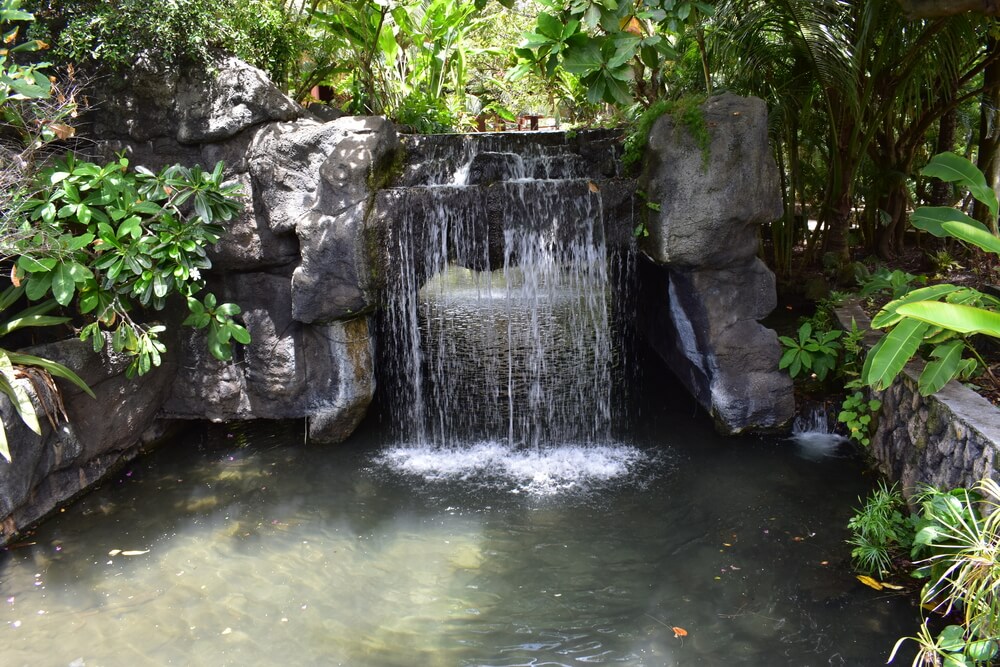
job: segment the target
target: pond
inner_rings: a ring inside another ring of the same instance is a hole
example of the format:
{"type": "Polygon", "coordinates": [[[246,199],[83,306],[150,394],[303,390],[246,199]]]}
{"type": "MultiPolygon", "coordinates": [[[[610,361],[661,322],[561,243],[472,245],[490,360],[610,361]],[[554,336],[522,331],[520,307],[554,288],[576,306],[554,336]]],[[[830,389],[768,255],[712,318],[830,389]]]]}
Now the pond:
{"type": "Polygon", "coordinates": [[[908,597],[875,592],[857,583],[849,567],[846,520],[873,482],[849,451],[805,449],[786,439],[722,439],[686,396],[650,392],[637,426],[619,443],[596,449],[560,446],[520,451],[493,442],[456,450],[389,448],[385,431],[374,418],[343,446],[323,447],[305,444],[299,423],[196,428],[127,467],[119,477],[68,508],[0,558],[0,661],[5,665],[241,665],[300,664],[368,666],[749,665],[882,665],[897,637],[914,632],[918,616],[908,597]]]}

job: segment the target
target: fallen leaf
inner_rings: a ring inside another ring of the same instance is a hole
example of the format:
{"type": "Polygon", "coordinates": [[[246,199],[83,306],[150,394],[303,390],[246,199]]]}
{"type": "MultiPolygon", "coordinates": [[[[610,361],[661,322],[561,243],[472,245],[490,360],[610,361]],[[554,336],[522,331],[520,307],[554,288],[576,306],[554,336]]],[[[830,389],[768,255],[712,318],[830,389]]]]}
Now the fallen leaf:
{"type": "Polygon", "coordinates": [[[121,553],[123,551],[119,549],[112,549],[112,550],[108,552],[108,555],[113,557],[121,553]]]}
{"type": "Polygon", "coordinates": [[[52,123],[48,126],[59,139],[64,140],[73,137],[76,131],[74,127],[60,123],[52,123]]]}
{"type": "Polygon", "coordinates": [[[902,586],[885,582],[881,582],[882,587],[886,589],[893,590],[902,590],[905,588],[902,586]]]}
{"type": "Polygon", "coordinates": [[[876,590],[883,590],[883,584],[869,576],[865,575],[856,575],[856,578],[862,583],[867,586],[876,590]]]}
{"type": "Polygon", "coordinates": [[[15,288],[20,287],[21,285],[21,281],[17,270],[17,266],[13,265],[11,269],[10,275],[10,279],[15,288]]]}
{"type": "Polygon", "coordinates": [[[595,193],[599,192],[600,189],[598,185],[592,181],[588,181],[588,187],[590,191],[590,192],[595,193]]]}
{"type": "Polygon", "coordinates": [[[145,554],[150,552],[148,550],[127,550],[120,553],[124,556],[136,556],[145,554]]]}
{"type": "Polygon", "coordinates": [[[685,629],[681,627],[673,626],[671,629],[673,630],[675,638],[684,637],[688,635],[688,633],[685,629]]]}

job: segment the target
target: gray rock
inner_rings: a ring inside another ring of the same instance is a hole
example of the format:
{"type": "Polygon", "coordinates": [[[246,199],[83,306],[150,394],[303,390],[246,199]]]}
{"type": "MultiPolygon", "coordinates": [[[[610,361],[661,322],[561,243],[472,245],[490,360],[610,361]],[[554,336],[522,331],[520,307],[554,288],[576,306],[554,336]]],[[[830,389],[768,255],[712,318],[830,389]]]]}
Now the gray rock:
{"type": "MultiPolygon", "coordinates": [[[[665,277],[654,278],[652,283],[666,286],[670,298],[654,297],[668,302],[669,314],[645,315],[643,327],[658,351],[726,433],[779,429],[793,417],[794,407],[792,380],[777,368],[781,350],[774,332],[757,323],[776,306],[774,276],[757,257],[757,226],[782,214],[777,171],[767,141],[767,115],[763,100],[726,95],[710,98],[702,107],[711,140],[707,160],[688,131],[666,114],[653,125],[642,180],[648,199],[658,205],[659,211],[647,210],[649,235],[641,245],[649,258],[670,268],[665,277]]],[[[663,308],[662,304],[649,304],[648,309],[663,308]]]]}
{"type": "Polygon", "coordinates": [[[793,385],[788,375],[777,370],[780,352],[776,334],[755,321],[775,308],[774,275],[755,257],[744,266],[721,269],[661,269],[649,266],[645,269],[643,314],[639,323],[654,347],[713,418],[721,432],[731,434],[777,430],[785,425],[794,415],[793,385]]]}
{"type": "Polygon", "coordinates": [[[163,416],[175,419],[210,419],[216,421],[263,419],[310,419],[310,437],[319,442],[338,442],[346,438],[363,417],[374,391],[374,366],[367,317],[321,325],[310,325],[294,320],[292,312],[292,287],[289,277],[264,273],[230,275],[219,287],[224,298],[244,304],[243,320],[253,339],[250,345],[237,350],[232,361],[220,362],[208,354],[202,332],[191,332],[185,338],[183,355],[186,361],[163,408],[163,416]]]}
{"type": "MultiPolygon", "coordinates": [[[[0,459],[0,543],[6,542],[21,529],[31,525],[91,485],[96,484],[119,464],[135,456],[144,431],[151,426],[174,378],[174,350],[164,358],[163,365],[140,378],[128,379],[123,374],[127,363],[122,357],[95,354],[89,346],[77,339],[29,349],[30,353],[60,362],[75,370],[90,386],[97,398],[93,399],[68,382],[58,381],[69,422],[59,422],[54,430],[45,417],[41,417],[42,435],[38,436],[25,426],[6,397],[0,397],[0,415],[6,428],[12,456],[10,464],[0,459]]],[[[29,382],[23,381],[31,393],[35,393],[29,382]]]]}
{"type": "Polygon", "coordinates": [[[648,236],[642,244],[643,250],[657,262],[679,267],[723,266],[744,262],[757,254],[757,226],[781,217],[782,209],[777,169],[767,139],[767,111],[763,100],[725,94],[708,99],[702,108],[711,139],[707,162],[686,128],[679,126],[671,115],[666,114],[655,122],[650,133],[645,169],[640,182],[649,200],[660,205],[660,211],[648,211],[648,236]]]}
{"type": "Polygon", "coordinates": [[[92,138],[107,140],[116,138],[145,143],[162,137],[181,144],[216,142],[235,136],[246,129],[272,121],[286,121],[305,116],[305,110],[285,95],[259,70],[231,56],[219,56],[204,70],[155,69],[141,57],[133,69],[124,76],[123,84],[114,89],[96,90],[89,118],[92,138]]]}
{"type": "Polygon", "coordinates": [[[214,63],[211,71],[190,73],[179,80],[174,103],[177,113],[177,140],[183,144],[205,143],[229,138],[248,128],[269,121],[285,121],[300,117],[304,114],[304,110],[269,81],[263,72],[234,57],[225,57],[214,63]]]}

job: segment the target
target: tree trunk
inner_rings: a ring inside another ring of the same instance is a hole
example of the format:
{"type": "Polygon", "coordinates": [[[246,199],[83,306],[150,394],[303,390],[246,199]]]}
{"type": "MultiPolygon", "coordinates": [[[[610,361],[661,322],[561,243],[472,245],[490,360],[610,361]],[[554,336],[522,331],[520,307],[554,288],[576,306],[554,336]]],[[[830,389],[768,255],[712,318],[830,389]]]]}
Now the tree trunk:
{"type": "MultiPolygon", "coordinates": [[[[984,89],[981,106],[979,129],[978,167],[984,174],[988,183],[995,191],[1000,183],[1000,127],[998,127],[998,108],[1000,108],[1000,60],[993,60],[984,70],[984,89]]],[[[997,232],[997,221],[993,219],[988,209],[977,201],[973,210],[973,217],[987,225],[996,234],[997,232]]],[[[988,52],[993,55],[1000,46],[1000,41],[991,37],[988,43],[988,52]]]]}
{"type": "MultiPolygon", "coordinates": [[[[954,147],[957,124],[957,109],[953,107],[940,118],[938,138],[936,143],[935,154],[952,151],[954,147]]],[[[949,206],[953,203],[954,191],[951,184],[936,178],[932,183],[930,195],[930,204],[934,206],[949,206]]]]}
{"type": "Polygon", "coordinates": [[[907,17],[911,19],[945,17],[969,11],[983,14],[987,16],[1000,16],[1000,3],[995,0],[899,0],[899,3],[907,17]]]}

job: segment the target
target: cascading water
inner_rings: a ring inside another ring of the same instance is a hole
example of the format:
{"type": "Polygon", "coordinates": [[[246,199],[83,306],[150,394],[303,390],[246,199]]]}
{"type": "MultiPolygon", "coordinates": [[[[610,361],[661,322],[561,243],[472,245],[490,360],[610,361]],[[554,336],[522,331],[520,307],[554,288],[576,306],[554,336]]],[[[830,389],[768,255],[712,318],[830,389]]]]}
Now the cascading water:
{"type": "MultiPolygon", "coordinates": [[[[530,457],[538,473],[540,454],[565,460],[566,447],[587,448],[596,456],[592,476],[600,477],[635,453],[610,451],[617,407],[612,398],[621,395],[622,335],[616,316],[619,277],[627,263],[607,247],[602,192],[593,179],[581,177],[586,161],[558,146],[526,147],[527,156],[499,151],[494,138],[477,146],[465,139],[448,161],[439,147],[431,168],[409,177],[420,184],[383,193],[395,213],[386,233],[393,271],[389,280],[382,338],[393,342],[384,357],[381,381],[390,418],[401,446],[392,453],[412,470],[417,453],[428,477],[453,467],[458,456],[470,458],[464,470],[481,467],[482,457],[530,457]]],[[[567,475],[588,475],[586,458],[574,451],[576,473],[559,462],[558,487],[567,475]]]]}

